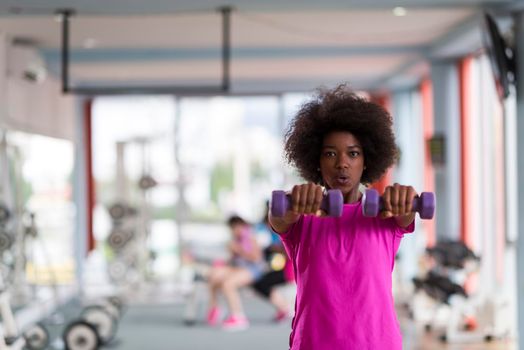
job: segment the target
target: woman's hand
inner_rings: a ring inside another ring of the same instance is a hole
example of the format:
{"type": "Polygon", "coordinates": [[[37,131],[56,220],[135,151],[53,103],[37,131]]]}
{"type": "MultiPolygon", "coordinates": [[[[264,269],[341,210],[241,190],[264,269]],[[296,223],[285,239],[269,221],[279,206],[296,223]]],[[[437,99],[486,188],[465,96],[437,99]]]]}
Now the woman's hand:
{"type": "Polygon", "coordinates": [[[295,185],[292,190],[290,195],[291,211],[296,215],[305,214],[321,215],[320,208],[323,197],[323,190],[322,186],[312,183],[306,183],[308,184],[295,185]]]}
{"type": "Polygon", "coordinates": [[[289,195],[291,204],[290,208],[283,217],[273,217],[270,213],[269,218],[271,225],[276,231],[281,233],[286,231],[293,224],[298,221],[301,215],[315,215],[319,216],[323,214],[320,210],[320,206],[323,198],[323,190],[322,186],[312,183],[306,183],[308,184],[295,185],[289,195]]]}
{"type": "Polygon", "coordinates": [[[418,195],[412,186],[404,186],[396,183],[392,186],[387,186],[382,196],[384,208],[380,215],[383,218],[395,217],[398,224],[402,227],[407,227],[415,219],[415,212],[412,211],[412,207],[413,199],[418,195]]]}

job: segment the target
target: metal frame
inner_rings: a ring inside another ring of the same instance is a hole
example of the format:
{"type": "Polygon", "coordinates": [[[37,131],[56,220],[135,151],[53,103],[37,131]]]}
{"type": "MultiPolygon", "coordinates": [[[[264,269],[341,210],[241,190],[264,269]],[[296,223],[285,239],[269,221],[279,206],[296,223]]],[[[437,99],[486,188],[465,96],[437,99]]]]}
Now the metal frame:
{"type": "Polygon", "coordinates": [[[109,86],[86,86],[70,87],[69,71],[70,67],[70,19],[76,12],[71,9],[61,9],[56,11],[57,15],[61,16],[62,23],[61,32],[61,68],[62,92],[65,94],[71,93],[81,95],[117,95],[140,94],[226,94],[230,92],[231,36],[231,27],[230,22],[232,7],[225,6],[218,9],[221,14],[222,20],[222,44],[221,57],[222,79],[221,83],[215,86],[211,85],[194,86],[174,85],[135,85],[127,86],[123,85],[109,86]]]}

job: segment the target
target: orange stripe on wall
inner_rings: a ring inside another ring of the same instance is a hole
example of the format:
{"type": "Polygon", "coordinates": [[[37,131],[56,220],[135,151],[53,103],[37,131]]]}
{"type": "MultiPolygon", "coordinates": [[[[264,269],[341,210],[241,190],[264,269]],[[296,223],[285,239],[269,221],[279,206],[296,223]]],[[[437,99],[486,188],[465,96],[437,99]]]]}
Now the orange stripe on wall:
{"type": "MultiPolygon", "coordinates": [[[[420,85],[420,92],[422,109],[423,127],[423,135],[425,148],[424,157],[424,184],[425,188],[421,191],[435,192],[435,171],[431,160],[431,156],[429,144],[429,140],[433,137],[434,131],[433,97],[433,88],[430,79],[424,79],[420,85]]],[[[426,234],[426,243],[427,247],[433,247],[436,243],[436,219],[431,220],[424,220],[423,223],[426,234]]]]}
{"type": "Polygon", "coordinates": [[[495,218],[496,222],[496,270],[496,278],[497,282],[502,283],[504,282],[504,274],[505,264],[504,255],[506,247],[505,248],[506,224],[506,218],[505,213],[506,209],[505,202],[505,177],[504,171],[505,167],[504,160],[504,132],[503,109],[502,105],[495,105],[494,117],[495,149],[495,208],[496,214],[495,218]]]}
{"type": "Polygon", "coordinates": [[[87,196],[86,201],[87,214],[86,212],[87,249],[86,254],[95,248],[95,242],[93,230],[93,212],[95,204],[95,184],[93,174],[92,145],[92,100],[90,99],[84,103],[84,138],[85,142],[84,146],[86,167],[86,192],[87,196]]]}
{"type": "Polygon", "coordinates": [[[471,153],[471,131],[472,127],[471,122],[472,117],[471,104],[471,80],[473,57],[467,57],[460,61],[459,66],[460,92],[460,123],[461,129],[460,133],[461,153],[461,173],[460,177],[461,191],[461,204],[460,208],[461,212],[461,240],[471,249],[474,245],[474,239],[469,220],[471,219],[472,212],[469,203],[471,196],[471,188],[470,184],[472,164],[471,153]]]}
{"type": "MultiPolygon", "coordinates": [[[[460,235],[461,239],[470,249],[475,250],[475,238],[471,223],[473,212],[470,202],[473,198],[474,184],[471,177],[473,166],[472,147],[471,143],[472,135],[472,80],[472,73],[473,57],[466,57],[459,62],[460,105],[460,139],[461,169],[460,173],[461,201],[460,210],[461,230],[460,235]]],[[[479,274],[471,274],[466,280],[464,284],[465,290],[469,293],[473,293],[478,290],[479,282],[479,274]]]]}

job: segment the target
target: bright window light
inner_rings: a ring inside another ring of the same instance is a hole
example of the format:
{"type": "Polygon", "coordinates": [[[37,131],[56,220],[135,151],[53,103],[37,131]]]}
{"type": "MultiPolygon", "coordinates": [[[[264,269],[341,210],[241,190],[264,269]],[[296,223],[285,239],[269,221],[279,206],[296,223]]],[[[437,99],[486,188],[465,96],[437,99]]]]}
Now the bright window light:
{"type": "Polygon", "coordinates": [[[402,16],[406,16],[407,14],[407,10],[403,7],[395,7],[393,10],[393,14],[400,17],[402,16]]]}

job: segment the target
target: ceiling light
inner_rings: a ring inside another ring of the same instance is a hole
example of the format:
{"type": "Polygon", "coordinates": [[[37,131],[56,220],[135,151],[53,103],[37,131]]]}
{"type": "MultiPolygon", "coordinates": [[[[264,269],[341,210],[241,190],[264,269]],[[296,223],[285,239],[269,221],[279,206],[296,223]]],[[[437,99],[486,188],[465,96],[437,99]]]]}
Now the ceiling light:
{"type": "Polygon", "coordinates": [[[396,16],[405,16],[407,14],[407,10],[403,7],[395,7],[393,10],[393,14],[396,16]]]}
{"type": "Polygon", "coordinates": [[[88,38],[84,40],[83,45],[84,48],[89,49],[96,48],[94,47],[98,46],[98,41],[96,39],[92,38],[88,38]]]}

